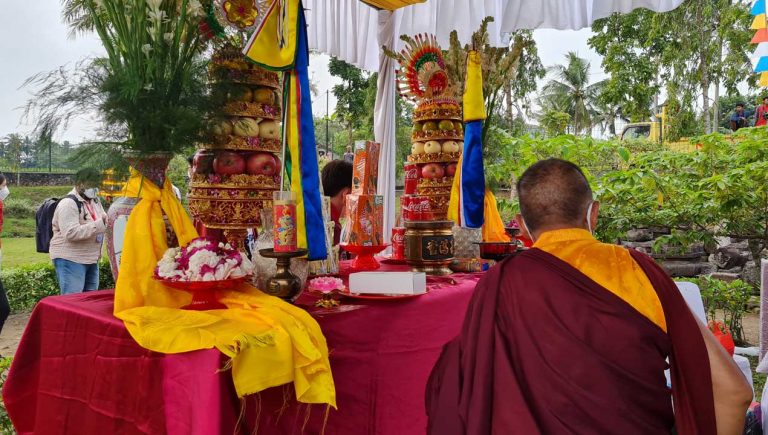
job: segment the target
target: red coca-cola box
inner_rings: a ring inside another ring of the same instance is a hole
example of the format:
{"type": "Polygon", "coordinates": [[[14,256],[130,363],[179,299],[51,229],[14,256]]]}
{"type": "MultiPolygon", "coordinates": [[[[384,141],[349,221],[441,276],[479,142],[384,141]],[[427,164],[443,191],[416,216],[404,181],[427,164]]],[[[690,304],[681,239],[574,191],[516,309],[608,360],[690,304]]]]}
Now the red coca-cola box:
{"type": "Polygon", "coordinates": [[[404,166],[404,194],[409,195],[416,194],[418,185],[418,181],[420,176],[420,170],[419,166],[415,163],[406,163],[404,166]]]}
{"type": "Polygon", "coordinates": [[[422,221],[431,220],[433,217],[429,197],[418,195],[404,195],[401,199],[401,205],[403,213],[403,219],[407,221],[422,221]]]}

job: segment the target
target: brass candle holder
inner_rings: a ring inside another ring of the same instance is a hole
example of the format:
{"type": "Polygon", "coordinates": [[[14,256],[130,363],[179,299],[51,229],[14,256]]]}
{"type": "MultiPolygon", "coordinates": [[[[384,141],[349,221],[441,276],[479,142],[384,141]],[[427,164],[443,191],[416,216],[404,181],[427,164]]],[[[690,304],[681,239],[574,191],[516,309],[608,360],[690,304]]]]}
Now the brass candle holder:
{"type": "Polygon", "coordinates": [[[261,256],[267,258],[274,258],[277,260],[276,267],[276,273],[266,281],[264,292],[292,303],[300,294],[302,287],[301,280],[294,274],[290,270],[290,263],[292,258],[301,257],[307,255],[308,250],[304,249],[298,249],[292,252],[276,252],[271,248],[258,250],[261,256]]]}

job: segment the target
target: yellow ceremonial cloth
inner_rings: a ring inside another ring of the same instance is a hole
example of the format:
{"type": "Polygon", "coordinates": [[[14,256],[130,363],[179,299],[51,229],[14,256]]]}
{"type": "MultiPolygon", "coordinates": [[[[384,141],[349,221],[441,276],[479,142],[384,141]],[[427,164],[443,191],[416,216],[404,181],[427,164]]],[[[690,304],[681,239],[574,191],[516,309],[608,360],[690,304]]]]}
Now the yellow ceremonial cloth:
{"type": "Polygon", "coordinates": [[[505,226],[498,210],[497,203],[495,196],[490,189],[486,188],[484,200],[484,223],[482,229],[483,242],[509,242],[510,238],[506,233],[505,226]]]}
{"type": "Polygon", "coordinates": [[[564,261],[597,283],[622,299],[666,332],[666,321],[661,304],[653,287],[645,274],[626,249],[617,245],[607,244],[597,241],[587,230],[575,228],[543,232],[536,241],[534,246],[564,261]]]}
{"type": "Polygon", "coordinates": [[[232,377],[238,396],[256,393],[267,388],[294,382],[297,400],[306,403],[323,403],[336,406],[335,389],[329,364],[327,344],[318,324],[304,311],[275,297],[269,296],[246,284],[235,290],[221,292],[218,299],[227,306],[228,310],[191,311],[177,309],[190,302],[191,296],[182,291],[171,289],[152,279],[155,267],[167,248],[164,212],[175,231],[180,244],[184,246],[197,236],[194,226],[174,194],[168,180],[162,190],[133,170],[126,191],[128,195],[142,198],[132,211],[126,227],[121,265],[115,292],[115,316],[123,320],[131,336],[144,348],[161,353],[178,353],[215,347],[232,359],[232,377]]]}
{"type": "Polygon", "coordinates": [[[483,83],[481,61],[481,55],[476,51],[473,50],[468,53],[465,89],[463,100],[463,116],[465,122],[477,121],[486,119],[486,112],[483,94],[483,83]]]}
{"type": "Polygon", "coordinates": [[[422,3],[427,0],[364,0],[362,1],[372,6],[380,9],[393,10],[413,4],[422,3]]]}
{"type": "Polygon", "coordinates": [[[251,37],[245,48],[244,53],[251,61],[265,68],[275,70],[285,70],[290,69],[294,66],[298,41],[298,33],[297,29],[299,9],[299,0],[289,0],[284,2],[285,11],[280,10],[277,1],[273,2],[267,12],[267,16],[251,37]],[[281,48],[278,43],[278,29],[282,30],[285,43],[281,48]],[[284,11],[284,21],[280,23],[283,18],[284,11]]]}

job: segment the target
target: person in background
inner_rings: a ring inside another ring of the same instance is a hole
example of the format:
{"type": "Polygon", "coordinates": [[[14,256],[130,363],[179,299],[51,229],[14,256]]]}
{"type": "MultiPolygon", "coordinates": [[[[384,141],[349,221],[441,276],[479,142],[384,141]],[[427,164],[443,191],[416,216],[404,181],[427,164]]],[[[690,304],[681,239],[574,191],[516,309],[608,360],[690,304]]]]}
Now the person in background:
{"type": "Polygon", "coordinates": [[[345,196],[351,192],[352,184],[352,163],[345,160],[333,160],[326,164],[322,170],[321,177],[324,195],[331,197],[331,218],[334,223],[334,239],[333,244],[338,246],[341,230],[340,219],[345,207],[345,196]]]}
{"type": "Polygon", "coordinates": [[[755,122],[755,127],[764,126],[768,125],[768,96],[764,96],[762,100],[762,104],[756,108],[755,122]]]}
{"type": "Polygon", "coordinates": [[[59,202],[54,213],[52,222],[53,232],[49,253],[54,265],[62,294],[79,293],[85,291],[97,290],[99,285],[99,273],[98,262],[101,256],[104,237],[107,227],[107,216],[98,198],[98,187],[101,182],[101,172],[92,168],[85,168],[75,174],[75,186],[69,194],[77,198],[66,197],[59,202]]]}
{"type": "Polygon", "coordinates": [[[347,146],[345,152],[343,156],[343,160],[353,164],[354,161],[354,153],[352,152],[352,148],[351,146],[347,146]]]}
{"type": "MultiPolygon", "coordinates": [[[[0,279],[0,333],[1,333],[5,322],[10,314],[10,308],[6,292],[0,279]]],[[[6,177],[0,173],[0,235],[2,234],[3,224],[3,206],[4,202],[10,193],[7,183],[6,177]]],[[[0,239],[0,267],[2,260],[2,243],[0,239]]]]}
{"type": "Polygon", "coordinates": [[[694,316],[674,282],[649,256],[617,245],[601,243],[591,235],[597,224],[599,206],[583,173],[575,164],[559,159],[547,159],[530,166],[516,182],[521,212],[516,218],[523,233],[534,242],[533,248],[507,259],[488,271],[476,286],[459,336],[445,346],[427,384],[426,403],[429,434],[451,435],[596,433],[601,434],[742,434],[746,411],[753,397],[752,389],[731,357],[704,324],[694,316]],[[664,371],[670,367],[672,389],[668,388],[664,371]]]}
{"type": "Polygon", "coordinates": [[[741,128],[747,127],[747,121],[750,116],[754,113],[754,111],[750,112],[745,111],[744,103],[737,103],[734,112],[730,118],[730,126],[732,131],[736,131],[741,128]]]}

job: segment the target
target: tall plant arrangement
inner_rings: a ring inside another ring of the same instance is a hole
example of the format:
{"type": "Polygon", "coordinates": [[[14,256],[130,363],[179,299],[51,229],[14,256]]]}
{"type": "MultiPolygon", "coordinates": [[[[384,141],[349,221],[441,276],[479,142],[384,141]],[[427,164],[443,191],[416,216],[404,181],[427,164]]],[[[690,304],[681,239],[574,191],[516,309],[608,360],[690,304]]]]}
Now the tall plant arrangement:
{"type": "Polygon", "coordinates": [[[27,83],[38,88],[27,106],[27,115],[37,118],[36,133],[48,134],[66,126],[72,117],[90,112],[98,114],[103,124],[99,139],[91,142],[91,147],[99,147],[107,151],[134,151],[141,155],[163,152],[179,152],[194,144],[202,128],[209,101],[206,85],[206,64],[203,56],[208,45],[204,33],[198,29],[206,14],[205,6],[198,0],[64,0],[63,18],[74,34],[94,31],[102,42],[106,56],[83,60],[72,69],[64,68],[32,77],[27,83]]]}

